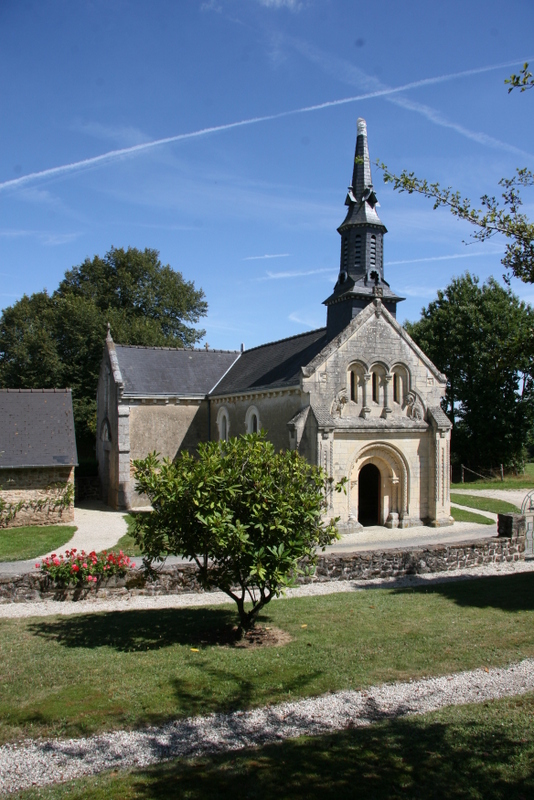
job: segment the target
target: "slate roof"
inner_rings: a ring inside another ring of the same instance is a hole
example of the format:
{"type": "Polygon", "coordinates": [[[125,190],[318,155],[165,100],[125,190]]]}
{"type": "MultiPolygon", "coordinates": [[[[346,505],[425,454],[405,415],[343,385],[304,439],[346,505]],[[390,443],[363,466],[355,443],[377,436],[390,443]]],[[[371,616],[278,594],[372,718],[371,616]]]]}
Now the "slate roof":
{"type": "Polygon", "coordinates": [[[438,428],[449,429],[453,427],[451,422],[441,407],[442,406],[435,406],[428,409],[430,417],[435,421],[438,428]]]}
{"type": "Polygon", "coordinates": [[[29,467],[76,466],[77,458],[71,393],[70,389],[0,389],[0,469],[29,467]]]}
{"type": "Polygon", "coordinates": [[[185,397],[190,396],[204,396],[208,394],[240,355],[238,351],[196,350],[187,349],[114,345],[124,386],[124,396],[145,396],[164,395],[185,397]]]}
{"type": "Polygon", "coordinates": [[[316,330],[263,345],[243,352],[239,359],[218,385],[213,393],[216,396],[261,389],[280,388],[298,385],[300,378],[300,369],[312,360],[326,344],[326,327],[316,330]]]}

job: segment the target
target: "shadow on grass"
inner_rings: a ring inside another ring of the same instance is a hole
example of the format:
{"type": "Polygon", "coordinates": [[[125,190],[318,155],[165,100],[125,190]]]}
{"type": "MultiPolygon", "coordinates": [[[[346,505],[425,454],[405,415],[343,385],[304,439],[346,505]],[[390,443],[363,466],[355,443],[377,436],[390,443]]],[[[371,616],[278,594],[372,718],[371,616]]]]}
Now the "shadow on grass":
{"type": "Polygon", "coordinates": [[[401,593],[406,591],[416,593],[439,594],[463,607],[490,608],[497,608],[507,612],[530,611],[534,610],[534,572],[511,575],[506,575],[471,579],[463,581],[455,581],[415,586],[409,589],[399,589],[394,591],[401,593]]]}
{"type": "Polygon", "coordinates": [[[177,645],[188,645],[197,647],[226,642],[232,629],[238,621],[237,614],[230,609],[216,608],[188,608],[182,609],[136,610],[83,615],[36,622],[28,627],[33,635],[55,641],[66,647],[94,649],[101,647],[109,647],[121,652],[156,650],[177,645]]]}
{"type": "MultiPolygon", "coordinates": [[[[398,797],[417,799],[454,800],[465,798],[488,800],[526,800],[534,793],[534,741],[526,721],[522,728],[502,727],[496,712],[492,724],[487,723],[487,710],[473,714],[460,712],[460,722],[430,722],[414,718],[381,723],[370,728],[346,731],[331,735],[293,740],[256,749],[186,760],[175,760],[132,774],[134,798],[156,799],[186,797],[190,800],[249,798],[290,798],[294,800],[353,798],[360,800],[387,800],[398,797]]],[[[529,706],[529,716],[534,712],[534,700],[521,700],[529,706]]]]}

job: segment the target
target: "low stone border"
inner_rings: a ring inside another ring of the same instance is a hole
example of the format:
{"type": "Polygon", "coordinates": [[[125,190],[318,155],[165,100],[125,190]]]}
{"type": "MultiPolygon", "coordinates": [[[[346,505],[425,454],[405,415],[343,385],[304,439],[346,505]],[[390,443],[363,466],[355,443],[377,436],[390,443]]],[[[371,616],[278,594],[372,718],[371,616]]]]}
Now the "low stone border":
{"type": "MultiPolygon", "coordinates": [[[[313,576],[299,578],[298,583],[304,584],[334,581],[367,580],[444,572],[524,559],[525,542],[523,538],[508,538],[500,536],[464,543],[428,545],[423,547],[380,551],[369,551],[339,555],[329,553],[319,556],[316,571],[313,576]]],[[[113,577],[90,587],[65,589],[56,589],[49,578],[37,572],[23,575],[0,575],[0,603],[41,601],[45,600],[70,601],[127,597],[142,595],[149,596],[203,592],[196,579],[196,567],[192,565],[162,566],[154,578],[146,578],[141,569],[132,571],[124,578],[113,577]]]]}

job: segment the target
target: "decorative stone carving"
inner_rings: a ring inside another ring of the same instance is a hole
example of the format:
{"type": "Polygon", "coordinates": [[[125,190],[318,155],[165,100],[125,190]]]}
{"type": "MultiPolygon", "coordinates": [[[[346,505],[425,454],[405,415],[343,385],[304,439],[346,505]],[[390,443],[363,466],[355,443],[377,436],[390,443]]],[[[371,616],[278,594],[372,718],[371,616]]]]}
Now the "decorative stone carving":
{"type": "Polygon", "coordinates": [[[344,406],[349,402],[347,391],[344,386],[336,395],[331,408],[331,412],[332,416],[336,417],[340,417],[342,414],[344,406]]]}
{"type": "Polygon", "coordinates": [[[405,396],[403,408],[407,408],[407,416],[416,421],[424,421],[424,409],[415,392],[410,391],[405,396]]]}

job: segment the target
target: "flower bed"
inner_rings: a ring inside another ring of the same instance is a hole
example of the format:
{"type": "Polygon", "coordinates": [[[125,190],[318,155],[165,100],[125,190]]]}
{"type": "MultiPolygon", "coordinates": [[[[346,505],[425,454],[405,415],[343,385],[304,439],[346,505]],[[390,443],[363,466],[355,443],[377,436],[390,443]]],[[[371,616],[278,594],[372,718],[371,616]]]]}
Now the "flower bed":
{"type": "Polygon", "coordinates": [[[94,551],[87,553],[83,550],[79,552],[74,548],[66,551],[64,556],[54,554],[44,559],[34,566],[60,586],[91,584],[97,584],[101,578],[115,576],[124,576],[130,568],[135,568],[135,563],[121,551],[117,553],[104,551],[98,554],[94,551]]]}

